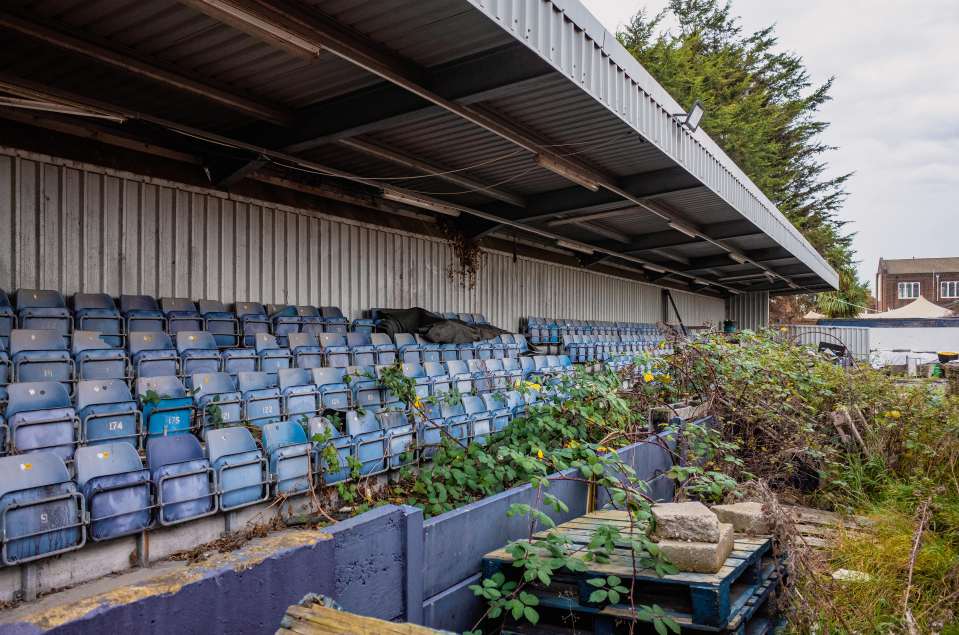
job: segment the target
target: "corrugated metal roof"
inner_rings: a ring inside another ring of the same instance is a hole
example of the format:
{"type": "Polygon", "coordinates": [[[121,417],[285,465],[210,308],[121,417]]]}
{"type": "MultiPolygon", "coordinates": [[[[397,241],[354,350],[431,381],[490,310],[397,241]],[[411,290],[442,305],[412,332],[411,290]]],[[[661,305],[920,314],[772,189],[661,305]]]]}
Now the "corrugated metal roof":
{"type": "MultiPolygon", "coordinates": [[[[724,232],[730,244],[747,251],[782,246],[794,255],[789,264],[803,264],[819,276],[818,285],[835,284],[836,275],[705,133],[688,134],[671,116],[679,107],[576,0],[295,0],[291,4],[369,46],[372,52],[416,69],[425,90],[442,90],[431,81],[443,73],[455,97],[536,139],[542,149],[585,166],[617,182],[680,168],[707,187],[670,192],[653,201],[693,224],[712,227],[747,220],[763,234],[745,227],[724,232]],[[496,84],[512,66],[528,69],[530,84],[496,84]],[[497,67],[481,65],[466,72],[462,65],[502,51],[497,67]],[[473,99],[465,86],[494,89],[473,99]]],[[[110,47],[127,50],[143,60],[293,118],[294,126],[267,124],[242,107],[100,61],[5,29],[0,65],[2,73],[225,135],[279,149],[311,126],[337,131],[337,97],[377,95],[347,114],[358,118],[401,102],[408,108],[370,131],[359,125],[353,132],[325,133],[304,156],[321,164],[483,210],[504,208],[499,200],[442,179],[391,180],[417,172],[336,144],[335,138],[355,136],[526,199],[534,209],[544,199],[564,199],[572,181],[538,165],[533,152],[471,120],[408,94],[357,64],[324,48],[315,60],[299,56],[176,0],[13,0],[3,7],[37,23],[110,47]]],[[[647,235],[671,232],[663,220],[638,206],[627,214],[598,220],[591,225],[556,226],[555,233],[630,252],[622,237],[640,243],[647,235]]],[[[686,258],[723,252],[713,244],[681,242],[663,248],[686,258]]],[[[607,204],[611,193],[604,190],[584,200],[607,204]]],[[[548,228],[548,217],[528,222],[540,229],[548,228]]],[[[507,204],[510,218],[523,216],[507,204]]]]}

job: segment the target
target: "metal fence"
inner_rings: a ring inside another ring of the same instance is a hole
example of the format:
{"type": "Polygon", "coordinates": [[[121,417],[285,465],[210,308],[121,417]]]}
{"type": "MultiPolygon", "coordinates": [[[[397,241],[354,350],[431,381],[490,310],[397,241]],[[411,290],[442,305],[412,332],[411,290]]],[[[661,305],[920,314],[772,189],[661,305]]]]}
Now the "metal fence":
{"type": "Polygon", "coordinates": [[[858,360],[865,361],[869,359],[870,353],[870,329],[863,327],[845,327],[810,325],[788,325],[788,333],[791,338],[798,343],[806,345],[817,346],[821,342],[827,342],[831,344],[841,344],[847,347],[853,357],[858,360]]]}

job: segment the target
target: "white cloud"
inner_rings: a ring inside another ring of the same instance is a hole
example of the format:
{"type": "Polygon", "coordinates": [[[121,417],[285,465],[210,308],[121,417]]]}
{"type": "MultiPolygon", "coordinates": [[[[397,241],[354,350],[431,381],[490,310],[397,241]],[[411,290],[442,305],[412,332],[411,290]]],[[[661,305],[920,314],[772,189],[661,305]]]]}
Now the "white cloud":
{"type": "MultiPolygon", "coordinates": [[[[831,101],[822,108],[821,117],[831,123],[822,140],[839,148],[827,158],[834,173],[856,172],[848,187],[850,195],[841,214],[857,234],[854,243],[861,259],[860,276],[872,282],[879,257],[959,256],[959,111],[959,72],[955,71],[959,53],[959,2],[952,0],[895,1],[891,0],[733,0],[733,9],[748,32],[775,23],[781,46],[802,55],[815,83],[836,75],[831,101]]],[[[635,1],[615,0],[583,0],[590,10],[611,32],[622,26],[644,5],[653,14],[666,5],[666,0],[635,1]]]]}

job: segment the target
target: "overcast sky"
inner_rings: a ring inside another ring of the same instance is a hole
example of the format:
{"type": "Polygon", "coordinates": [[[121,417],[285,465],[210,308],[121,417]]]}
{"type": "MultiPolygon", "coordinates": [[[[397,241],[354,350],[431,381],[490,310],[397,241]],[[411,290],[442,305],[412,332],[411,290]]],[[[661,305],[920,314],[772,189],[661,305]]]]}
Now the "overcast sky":
{"type": "MultiPolygon", "coordinates": [[[[873,284],[879,257],[890,258],[959,256],[959,9],[958,0],[803,0],[733,0],[733,9],[748,32],[774,23],[782,47],[802,55],[816,83],[836,75],[831,101],[821,110],[821,119],[832,123],[823,140],[840,148],[827,157],[834,173],[856,172],[848,185],[849,197],[841,214],[857,234],[854,245],[860,257],[859,275],[873,284]]],[[[613,33],[642,6],[655,13],[667,4],[666,0],[583,0],[593,13],[613,33]]]]}

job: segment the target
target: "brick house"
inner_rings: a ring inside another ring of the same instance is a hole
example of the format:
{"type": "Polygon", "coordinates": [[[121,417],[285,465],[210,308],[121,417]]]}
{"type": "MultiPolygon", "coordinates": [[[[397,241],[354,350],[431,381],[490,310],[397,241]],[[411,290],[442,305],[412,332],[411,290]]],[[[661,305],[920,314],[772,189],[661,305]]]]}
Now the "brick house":
{"type": "Polygon", "coordinates": [[[904,306],[921,296],[934,303],[945,308],[959,309],[959,257],[942,258],[879,259],[875,288],[878,304],[878,311],[883,312],[904,306]]]}

